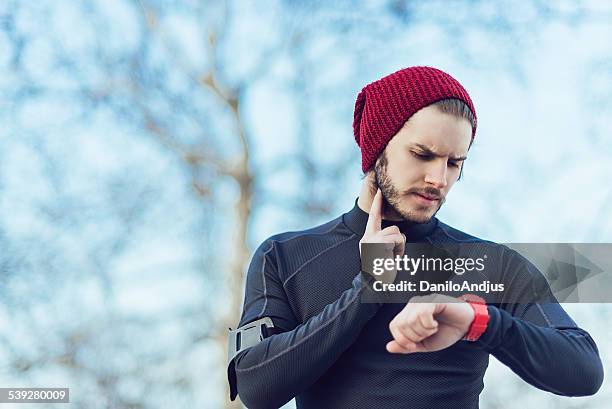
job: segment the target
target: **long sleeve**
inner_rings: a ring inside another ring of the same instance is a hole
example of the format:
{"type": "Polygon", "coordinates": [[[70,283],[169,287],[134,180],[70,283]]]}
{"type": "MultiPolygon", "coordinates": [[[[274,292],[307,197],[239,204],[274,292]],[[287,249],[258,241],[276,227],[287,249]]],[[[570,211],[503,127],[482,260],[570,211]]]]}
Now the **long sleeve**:
{"type": "Polygon", "coordinates": [[[507,366],[524,380],[537,388],[564,396],[585,396],[595,394],[603,382],[603,367],[596,344],[586,330],[580,329],[551,293],[544,278],[535,266],[516,252],[512,251],[506,267],[518,285],[518,291],[522,296],[514,296],[516,300],[523,296],[518,303],[503,303],[498,306],[488,305],[490,321],[487,329],[477,343],[507,366]],[[533,295],[524,297],[525,293],[533,295]]]}
{"type": "Polygon", "coordinates": [[[356,274],[352,287],[344,291],[337,300],[329,304],[317,315],[313,316],[304,323],[297,323],[287,299],[282,283],[278,276],[274,256],[274,241],[267,241],[256,251],[248,271],[243,314],[239,325],[243,325],[265,316],[270,317],[274,324],[276,333],[266,338],[262,342],[238,354],[227,370],[234,400],[236,391],[245,405],[250,408],[261,408],[280,407],[316,381],[354,341],[367,321],[372,318],[380,307],[379,304],[369,304],[360,302],[360,297],[364,289],[362,282],[363,273],[356,274]]]}
{"type": "Polygon", "coordinates": [[[514,317],[505,310],[489,305],[490,322],[486,331],[477,342],[524,380],[537,388],[563,396],[587,396],[596,393],[603,381],[603,368],[596,344],[586,331],[577,327],[558,326],[565,321],[571,320],[559,304],[549,303],[547,304],[531,304],[523,318],[514,317]],[[538,316],[547,321],[550,326],[539,326],[528,320],[538,316]]]}

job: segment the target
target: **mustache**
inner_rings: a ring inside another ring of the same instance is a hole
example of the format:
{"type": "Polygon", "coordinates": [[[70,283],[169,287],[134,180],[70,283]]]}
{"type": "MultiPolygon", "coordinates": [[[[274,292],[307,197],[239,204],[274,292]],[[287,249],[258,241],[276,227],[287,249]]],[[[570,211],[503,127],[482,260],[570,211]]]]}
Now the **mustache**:
{"type": "Polygon", "coordinates": [[[427,197],[431,197],[439,200],[444,198],[440,190],[433,188],[424,188],[422,189],[411,189],[407,191],[406,190],[406,194],[411,194],[416,193],[427,197]]]}

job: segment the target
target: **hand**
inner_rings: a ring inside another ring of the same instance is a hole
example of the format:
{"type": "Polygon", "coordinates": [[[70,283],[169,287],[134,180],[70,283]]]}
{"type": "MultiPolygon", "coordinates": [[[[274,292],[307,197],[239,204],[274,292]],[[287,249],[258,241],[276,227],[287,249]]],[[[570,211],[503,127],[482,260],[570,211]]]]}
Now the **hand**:
{"type": "MultiPolygon", "coordinates": [[[[382,230],[382,208],[383,198],[381,190],[378,189],[371,206],[364,234],[359,243],[360,256],[361,254],[361,243],[382,243],[386,244],[383,258],[394,258],[399,255],[400,257],[404,255],[406,240],[406,236],[401,232],[397,226],[389,226],[382,230]]],[[[397,271],[388,271],[377,278],[384,282],[394,282],[397,271]]]]}
{"type": "Polygon", "coordinates": [[[395,353],[431,352],[444,349],[454,344],[465,336],[474,318],[474,311],[468,303],[442,294],[433,294],[425,296],[416,296],[411,299],[400,313],[396,315],[390,323],[389,327],[394,340],[387,343],[386,347],[389,352],[395,353]]]}

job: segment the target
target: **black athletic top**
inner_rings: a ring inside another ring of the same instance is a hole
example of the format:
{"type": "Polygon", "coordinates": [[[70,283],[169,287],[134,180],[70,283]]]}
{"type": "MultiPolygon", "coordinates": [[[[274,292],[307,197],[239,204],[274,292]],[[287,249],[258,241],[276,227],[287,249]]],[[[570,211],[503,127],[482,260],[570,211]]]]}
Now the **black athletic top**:
{"type": "MultiPolygon", "coordinates": [[[[558,395],[581,396],[594,394],[603,382],[603,369],[596,344],[587,332],[579,328],[557,302],[524,304],[519,308],[506,304],[488,304],[490,320],[487,330],[477,342],[460,341],[441,351],[425,353],[393,354],[386,351],[386,343],[392,340],[388,325],[405,304],[360,303],[360,296],[364,290],[358,243],[364,232],[369,215],[356,205],[352,210],[325,224],[305,231],[281,233],[268,239],[255,251],[248,272],[243,311],[239,327],[262,317],[271,317],[275,327],[271,335],[258,344],[238,354],[228,367],[232,401],[237,393],[248,408],[277,408],[295,397],[298,408],[477,408],[490,353],[531,385],[558,395]]],[[[383,221],[383,227],[396,224],[407,237],[407,242],[454,243],[477,242],[481,240],[448,226],[435,218],[424,224],[383,221]]],[[[500,245],[500,250],[516,279],[506,281],[521,284],[521,276],[538,274],[537,269],[516,252],[500,245]]]]}

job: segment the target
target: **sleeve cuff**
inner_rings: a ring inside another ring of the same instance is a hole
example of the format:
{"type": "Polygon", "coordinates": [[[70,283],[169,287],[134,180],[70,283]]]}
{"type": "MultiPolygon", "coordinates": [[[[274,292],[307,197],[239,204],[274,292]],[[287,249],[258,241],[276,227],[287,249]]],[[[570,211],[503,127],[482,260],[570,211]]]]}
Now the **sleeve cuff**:
{"type": "Polygon", "coordinates": [[[488,351],[495,349],[499,344],[503,337],[501,324],[502,318],[501,311],[496,307],[491,305],[487,305],[487,309],[489,314],[489,322],[485,331],[475,343],[477,345],[488,351]]]}

